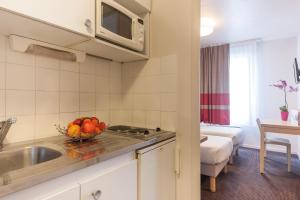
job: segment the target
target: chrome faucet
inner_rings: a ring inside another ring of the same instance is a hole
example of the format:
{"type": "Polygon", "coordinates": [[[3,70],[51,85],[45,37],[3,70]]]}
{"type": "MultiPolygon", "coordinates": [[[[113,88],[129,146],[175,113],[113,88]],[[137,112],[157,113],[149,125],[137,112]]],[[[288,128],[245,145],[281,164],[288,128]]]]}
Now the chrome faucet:
{"type": "Polygon", "coordinates": [[[16,118],[12,117],[13,118],[10,118],[5,121],[1,121],[0,124],[0,149],[3,145],[3,142],[12,124],[16,123],[17,119],[16,121],[16,118]]]}

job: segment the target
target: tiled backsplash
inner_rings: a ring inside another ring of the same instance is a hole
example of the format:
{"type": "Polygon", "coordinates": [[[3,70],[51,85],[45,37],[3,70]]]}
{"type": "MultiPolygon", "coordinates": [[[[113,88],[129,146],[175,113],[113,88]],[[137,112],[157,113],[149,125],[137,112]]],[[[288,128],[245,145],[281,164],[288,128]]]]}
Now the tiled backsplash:
{"type": "Polygon", "coordinates": [[[17,117],[17,123],[13,125],[7,137],[7,142],[14,142],[52,136],[58,134],[55,129],[54,124],[66,125],[70,120],[80,116],[97,116],[102,120],[106,122],[110,122],[110,107],[114,108],[117,101],[121,93],[121,64],[108,61],[89,56],[84,63],[68,62],[50,58],[21,53],[10,50],[8,42],[5,36],[0,36],[0,119],[5,119],[11,116],[17,117]]]}
{"type": "Polygon", "coordinates": [[[174,131],[176,128],[176,103],[177,81],[177,61],[176,56],[172,55],[159,58],[152,58],[148,61],[142,61],[124,64],[122,68],[122,82],[123,87],[122,90],[123,94],[122,99],[123,106],[120,112],[122,117],[119,120],[127,119],[126,123],[130,125],[146,127],[151,128],[160,127],[164,129],[174,131]]]}
{"type": "Polygon", "coordinates": [[[152,128],[159,127],[169,130],[175,130],[176,126],[176,57],[171,55],[160,58],[153,58],[149,60],[123,64],[88,56],[84,63],[67,62],[56,59],[20,53],[11,50],[6,37],[0,35],[0,120],[13,116],[17,117],[17,123],[12,126],[5,142],[15,142],[58,135],[53,124],[60,124],[64,126],[70,121],[79,116],[96,116],[109,124],[125,124],[152,128]]]}

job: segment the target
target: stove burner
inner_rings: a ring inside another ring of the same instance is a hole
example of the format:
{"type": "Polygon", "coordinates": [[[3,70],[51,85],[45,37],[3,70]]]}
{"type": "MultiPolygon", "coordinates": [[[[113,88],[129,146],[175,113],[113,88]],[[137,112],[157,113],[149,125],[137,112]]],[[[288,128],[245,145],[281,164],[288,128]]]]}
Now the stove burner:
{"type": "Polygon", "coordinates": [[[106,129],[109,131],[114,134],[120,135],[123,136],[130,137],[138,139],[147,140],[156,139],[154,138],[160,137],[161,133],[162,134],[166,132],[160,129],[161,128],[154,129],[150,129],[137,127],[133,127],[121,125],[116,125],[118,126],[112,126],[106,129]]]}
{"type": "Polygon", "coordinates": [[[131,127],[127,126],[123,126],[122,125],[118,126],[113,126],[106,128],[109,130],[113,131],[122,132],[131,130],[131,127]]]}

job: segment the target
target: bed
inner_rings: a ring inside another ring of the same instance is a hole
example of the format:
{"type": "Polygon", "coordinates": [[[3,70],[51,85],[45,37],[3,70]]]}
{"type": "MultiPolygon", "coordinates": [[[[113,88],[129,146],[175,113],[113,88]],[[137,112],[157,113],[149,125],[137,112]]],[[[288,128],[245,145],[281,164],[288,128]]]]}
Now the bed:
{"type": "Polygon", "coordinates": [[[200,144],[201,154],[201,174],[205,175],[210,177],[210,190],[213,192],[217,191],[216,190],[216,179],[220,172],[224,169],[224,172],[227,172],[227,164],[232,153],[233,149],[233,143],[231,138],[222,137],[218,136],[213,136],[207,135],[208,139],[204,142],[200,144]]]}
{"type": "Polygon", "coordinates": [[[232,139],[233,145],[233,149],[232,153],[230,157],[230,164],[234,163],[233,162],[233,157],[237,155],[238,155],[238,151],[241,144],[243,143],[244,137],[242,129],[238,127],[223,126],[217,125],[213,125],[201,124],[200,129],[202,135],[206,135],[217,136],[226,137],[232,139]]]}

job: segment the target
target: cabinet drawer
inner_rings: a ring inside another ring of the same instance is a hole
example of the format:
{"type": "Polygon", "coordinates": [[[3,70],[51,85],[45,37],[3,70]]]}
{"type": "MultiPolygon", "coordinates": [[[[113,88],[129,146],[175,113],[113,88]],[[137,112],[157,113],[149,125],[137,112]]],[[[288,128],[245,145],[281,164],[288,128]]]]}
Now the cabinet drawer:
{"type": "Polygon", "coordinates": [[[98,200],[137,200],[137,161],[133,160],[123,165],[113,168],[109,169],[98,175],[96,171],[94,176],[81,182],[81,200],[94,200],[93,194],[99,196],[98,200]]]}

